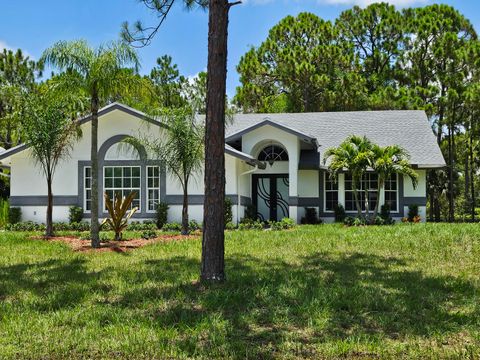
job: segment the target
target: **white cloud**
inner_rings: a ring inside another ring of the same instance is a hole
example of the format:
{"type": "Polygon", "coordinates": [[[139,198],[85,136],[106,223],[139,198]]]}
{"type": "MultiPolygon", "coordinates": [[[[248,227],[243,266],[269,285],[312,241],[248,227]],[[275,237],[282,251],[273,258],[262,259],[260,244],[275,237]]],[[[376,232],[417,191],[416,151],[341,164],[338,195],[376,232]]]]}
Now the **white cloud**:
{"type": "MultiPolygon", "coordinates": [[[[0,52],[3,52],[3,48],[4,49],[15,51],[18,49],[8,44],[4,41],[0,39],[0,52]]],[[[28,57],[33,60],[34,58],[30,53],[23,49],[21,49],[24,57],[28,57]]]]}
{"type": "Polygon", "coordinates": [[[5,41],[0,40],[0,51],[3,51],[3,49],[11,50],[12,48],[10,46],[9,47],[5,41]]]}
{"type": "MultiPolygon", "coordinates": [[[[367,6],[374,3],[381,2],[381,0],[320,0],[320,3],[326,4],[339,5],[352,5],[367,6]]],[[[413,5],[417,5],[424,4],[430,0],[386,0],[382,1],[400,7],[404,7],[413,5]]]]}

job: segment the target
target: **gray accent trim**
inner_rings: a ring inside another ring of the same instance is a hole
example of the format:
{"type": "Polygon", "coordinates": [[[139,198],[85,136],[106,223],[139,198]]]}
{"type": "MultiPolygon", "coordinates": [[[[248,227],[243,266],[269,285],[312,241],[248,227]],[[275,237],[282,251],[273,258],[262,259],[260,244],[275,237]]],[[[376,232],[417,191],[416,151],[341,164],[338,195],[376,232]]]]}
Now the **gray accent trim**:
{"type": "MultiPolygon", "coordinates": [[[[172,195],[166,195],[166,203],[169,205],[183,205],[183,195],[174,194],[172,195]]],[[[188,201],[189,205],[204,205],[204,195],[198,194],[188,195],[188,201]]],[[[247,206],[251,204],[251,198],[244,196],[240,196],[240,205],[247,206]]],[[[238,199],[237,195],[233,194],[227,194],[226,197],[230,198],[232,202],[232,205],[237,205],[238,199]]]]}
{"type": "Polygon", "coordinates": [[[427,197],[404,197],[403,200],[403,206],[415,205],[422,206],[426,206],[427,202],[427,197]]]}
{"type": "Polygon", "coordinates": [[[254,158],[248,154],[242,152],[234,148],[227,144],[225,144],[225,153],[240,159],[244,161],[248,164],[252,166],[257,166],[261,169],[265,169],[267,164],[254,158]]]}
{"type": "MultiPolygon", "coordinates": [[[[41,195],[42,196],[10,196],[9,201],[11,206],[47,206],[48,198],[49,197],[41,195]]],[[[77,196],[73,195],[74,196],[68,195],[53,195],[53,206],[72,206],[77,205],[77,196]]]]}
{"type": "Polygon", "coordinates": [[[27,144],[20,144],[7,150],[1,153],[0,154],[0,160],[2,160],[9,157],[26,149],[29,147],[27,144]]]}
{"type": "Polygon", "coordinates": [[[320,206],[318,197],[298,197],[292,196],[290,197],[289,198],[289,204],[290,206],[309,207],[318,207],[320,206]]]}
{"type": "MultiPolygon", "coordinates": [[[[158,121],[150,117],[146,114],[142,112],[127,106],[123,104],[117,103],[116,102],[106,106],[102,108],[97,112],[99,117],[107,114],[115,110],[123,111],[128,114],[150,123],[158,126],[165,127],[165,125],[158,121]]],[[[81,126],[82,125],[90,121],[92,117],[90,114],[78,120],[81,126]]]]}
{"type": "MultiPolygon", "coordinates": [[[[112,137],[106,140],[100,147],[98,151],[98,157],[99,161],[104,160],[107,152],[110,147],[118,143],[119,143],[128,138],[132,138],[132,136],[128,135],[120,134],[112,137]]],[[[141,160],[145,161],[147,158],[147,154],[145,148],[142,146],[137,146],[135,147],[139,154],[141,160]]]]}
{"type": "Polygon", "coordinates": [[[300,155],[300,157],[298,167],[299,170],[316,170],[320,168],[320,153],[316,150],[301,150],[300,155]]]}
{"type": "Polygon", "coordinates": [[[284,125],[273,121],[268,118],[266,118],[260,122],[246,128],[230,135],[224,140],[228,141],[233,141],[254,130],[261,127],[268,125],[277,128],[286,132],[294,135],[300,138],[304,141],[311,144],[316,148],[319,146],[316,138],[284,125]]]}

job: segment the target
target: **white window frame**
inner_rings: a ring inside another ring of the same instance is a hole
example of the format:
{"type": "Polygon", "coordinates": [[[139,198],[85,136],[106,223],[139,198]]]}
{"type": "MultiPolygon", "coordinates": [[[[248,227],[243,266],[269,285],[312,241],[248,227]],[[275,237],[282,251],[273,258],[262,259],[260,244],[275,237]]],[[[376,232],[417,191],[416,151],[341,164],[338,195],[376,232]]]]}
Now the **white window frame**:
{"type": "Polygon", "coordinates": [[[331,214],[334,213],[334,210],[327,210],[326,207],[326,198],[327,192],[337,192],[337,206],[339,202],[339,192],[340,188],[338,178],[337,179],[336,186],[337,184],[337,190],[327,190],[326,185],[327,180],[327,176],[329,176],[327,172],[324,172],[323,181],[323,192],[324,196],[323,203],[323,212],[331,214]]]}
{"type": "MultiPolygon", "coordinates": [[[[140,172],[140,180],[138,190],[138,195],[139,201],[138,208],[138,212],[142,212],[141,206],[142,200],[141,202],[142,196],[141,186],[142,176],[142,171],[141,166],[135,165],[107,165],[103,166],[103,190],[105,193],[107,189],[105,185],[106,175],[105,177],[106,169],[109,168],[127,168],[127,167],[132,169],[134,168],[138,168],[140,172]]],[[[113,190],[114,192],[120,189],[123,193],[123,190],[129,189],[137,191],[137,188],[132,187],[128,188],[123,188],[123,183],[121,188],[116,187],[108,188],[108,190],[113,190]]],[[[103,198],[103,212],[106,213],[107,211],[105,202],[105,198],[103,198]]],[[[122,184],[123,182],[123,169],[122,171],[122,184]]]]}
{"type": "MultiPolygon", "coordinates": [[[[391,213],[398,214],[400,211],[399,192],[400,183],[399,178],[399,174],[397,173],[394,175],[396,176],[396,180],[397,188],[395,192],[396,194],[396,198],[397,208],[395,211],[391,210],[390,211],[391,213]]],[[[387,191],[394,192],[390,190],[385,190],[385,186],[384,184],[383,191],[383,206],[386,202],[385,193],[387,191]]]]}
{"type": "MultiPolygon", "coordinates": [[[[86,185],[86,177],[87,179],[86,172],[89,168],[91,173],[91,166],[84,166],[83,169],[83,212],[86,213],[90,213],[91,211],[92,210],[87,210],[87,190],[90,190],[91,192],[91,187],[92,177],[91,178],[92,173],[90,176],[90,187],[87,188],[86,185]]],[[[91,197],[90,199],[90,204],[91,202],[91,197]]]]}
{"type": "Polygon", "coordinates": [[[158,192],[158,203],[160,203],[161,199],[160,200],[160,196],[161,176],[160,178],[161,171],[160,166],[156,165],[150,165],[146,167],[146,174],[145,178],[146,188],[146,212],[149,213],[155,213],[157,209],[153,209],[153,210],[149,209],[150,198],[149,193],[150,195],[150,190],[157,190],[158,192]],[[149,187],[148,183],[149,179],[149,169],[152,168],[157,168],[158,170],[158,188],[153,187],[149,187]]]}

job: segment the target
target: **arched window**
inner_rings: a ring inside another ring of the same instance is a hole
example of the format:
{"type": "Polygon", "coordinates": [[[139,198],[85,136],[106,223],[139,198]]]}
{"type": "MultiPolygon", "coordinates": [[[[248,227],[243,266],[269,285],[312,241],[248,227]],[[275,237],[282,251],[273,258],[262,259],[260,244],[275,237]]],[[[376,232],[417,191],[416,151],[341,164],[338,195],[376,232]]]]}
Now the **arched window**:
{"type": "Polygon", "coordinates": [[[288,154],[285,149],[277,145],[270,145],[268,146],[267,146],[260,152],[258,156],[258,160],[263,161],[272,162],[272,163],[276,161],[288,161],[288,154]]]}

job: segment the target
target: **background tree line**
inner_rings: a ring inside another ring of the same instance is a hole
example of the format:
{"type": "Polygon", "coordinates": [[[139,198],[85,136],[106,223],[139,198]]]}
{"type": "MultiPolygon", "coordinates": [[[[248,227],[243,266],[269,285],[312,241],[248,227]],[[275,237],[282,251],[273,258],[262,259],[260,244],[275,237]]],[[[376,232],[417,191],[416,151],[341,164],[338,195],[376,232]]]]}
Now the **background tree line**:
{"type": "Polygon", "coordinates": [[[356,6],[341,13],[334,22],[324,20],[315,14],[307,13],[286,17],[271,29],[266,39],[260,46],[251,48],[241,59],[237,67],[241,82],[233,101],[243,112],[296,112],[419,109],[426,111],[448,166],[445,170],[430,171],[428,177],[429,220],[434,221],[473,220],[478,202],[479,142],[479,123],[480,91],[479,78],[480,44],[475,30],[468,19],[451,6],[437,4],[424,7],[399,10],[385,3],[377,3],[364,8],[356,6]]]}

